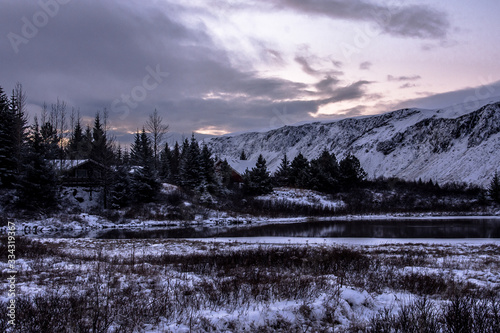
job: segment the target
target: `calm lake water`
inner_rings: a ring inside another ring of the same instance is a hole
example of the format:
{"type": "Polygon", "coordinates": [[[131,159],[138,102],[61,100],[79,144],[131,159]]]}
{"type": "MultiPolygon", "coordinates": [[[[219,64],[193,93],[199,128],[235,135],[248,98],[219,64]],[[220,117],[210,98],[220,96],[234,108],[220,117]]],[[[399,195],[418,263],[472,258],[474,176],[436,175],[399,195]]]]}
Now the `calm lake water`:
{"type": "Polygon", "coordinates": [[[259,237],[296,237],[319,238],[392,238],[396,239],[427,238],[441,239],[452,238],[500,238],[500,219],[459,219],[426,219],[368,220],[333,221],[314,221],[295,223],[265,224],[255,224],[223,227],[215,226],[171,227],[148,229],[106,229],[97,231],[48,234],[38,235],[44,237],[83,238],[87,237],[101,239],[147,239],[178,238],[218,238],[259,237]]]}

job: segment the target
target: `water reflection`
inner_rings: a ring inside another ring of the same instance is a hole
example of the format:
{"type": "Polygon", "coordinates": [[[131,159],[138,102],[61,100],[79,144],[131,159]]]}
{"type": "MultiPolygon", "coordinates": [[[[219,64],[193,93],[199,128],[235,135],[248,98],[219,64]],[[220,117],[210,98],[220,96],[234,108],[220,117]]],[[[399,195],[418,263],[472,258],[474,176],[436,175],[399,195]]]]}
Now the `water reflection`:
{"type": "Polygon", "coordinates": [[[307,237],[330,238],[340,237],[393,238],[500,238],[500,219],[454,219],[452,220],[374,220],[336,221],[319,221],[283,224],[252,225],[219,227],[215,226],[197,227],[174,227],[142,230],[134,229],[115,229],[103,230],[73,234],[45,235],[52,237],[63,237],[111,239],[137,239],[186,238],[248,237],[307,237]]]}

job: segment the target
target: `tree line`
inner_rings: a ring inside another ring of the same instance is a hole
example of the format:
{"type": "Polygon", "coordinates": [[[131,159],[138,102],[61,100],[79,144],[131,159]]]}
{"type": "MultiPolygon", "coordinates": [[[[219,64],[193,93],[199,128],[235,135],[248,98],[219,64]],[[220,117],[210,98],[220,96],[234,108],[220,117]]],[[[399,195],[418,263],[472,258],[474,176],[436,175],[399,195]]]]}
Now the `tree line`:
{"type": "MultiPolygon", "coordinates": [[[[171,146],[164,140],[169,128],[155,109],[141,130],[137,130],[129,150],[123,149],[109,133],[108,113],[105,108],[102,112],[96,112],[92,125],[84,126],[78,110],[73,108],[68,120],[68,108],[65,102],[58,100],[51,105],[43,104],[40,119],[35,115],[33,123],[29,125],[26,113],[26,96],[21,84],[16,84],[9,98],[0,86],[0,199],[2,207],[38,211],[56,209],[60,199],[60,178],[62,169],[57,168],[63,164],[54,161],[91,159],[104,166],[102,189],[102,203],[104,208],[123,208],[132,205],[157,201],[164,183],[174,184],[197,199],[201,203],[215,203],[218,197],[229,196],[236,192],[251,196],[271,193],[274,187],[282,186],[309,189],[331,194],[355,189],[363,185],[367,176],[358,159],[350,153],[338,162],[335,155],[324,149],[318,157],[309,161],[300,153],[291,161],[284,155],[277,171],[271,174],[262,155],[258,157],[256,165],[242,175],[243,184],[234,178],[234,172],[228,162],[217,158],[206,144],[200,144],[193,136],[171,146]]],[[[490,198],[500,203],[500,179],[495,173],[488,191],[490,198]]],[[[242,151],[239,159],[246,160],[248,156],[242,151]]]]}

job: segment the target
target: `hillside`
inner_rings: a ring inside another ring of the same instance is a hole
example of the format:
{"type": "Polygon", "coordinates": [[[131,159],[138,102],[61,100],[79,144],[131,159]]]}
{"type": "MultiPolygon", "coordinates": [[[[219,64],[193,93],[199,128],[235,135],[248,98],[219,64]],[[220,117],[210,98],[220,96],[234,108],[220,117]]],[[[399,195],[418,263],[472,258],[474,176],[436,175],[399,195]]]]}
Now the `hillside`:
{"type": "Polygon", "coordinates": [[[324,147],[335,154],[339,160],[348,153],[353,153],[358,158],[370,178],[382,176],[389,177],[394,176],[408,180],[429,179],[443,183],[459,181],[483,185],[488,184],[494,171],[500,169],[500,97],[492,101],[486,101],[473,110],[457,112],[464,109],[456,106],[444,109],[433,110],[417,109],[403,109],[379,115],[343,119],[327,123],[313,123],[296,126],[286,126],[266,132],[252,132],[209,139],[208,143],[214,154],[231,162],[237,160],[243,149],[252,162],[260,153],[266,158],[269,168],[273,171],[277,168],[284,153],[292,160],[299,152],[309,159],[316,158],[324,147]]]}

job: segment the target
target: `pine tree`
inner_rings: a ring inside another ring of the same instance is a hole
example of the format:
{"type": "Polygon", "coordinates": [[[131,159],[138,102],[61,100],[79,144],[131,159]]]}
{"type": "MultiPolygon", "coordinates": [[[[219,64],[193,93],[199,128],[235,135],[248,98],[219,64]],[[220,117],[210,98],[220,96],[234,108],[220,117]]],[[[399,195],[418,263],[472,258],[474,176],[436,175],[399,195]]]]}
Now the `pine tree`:
{"type": "Polygon", "coordinates": [[[88,157],[85,147],[85,139],[82,126],[81,125],[80,118],[78,117],[74,126],[72,134],[69,141],[68,148],[68,154],[71,159],[84,159],[88,157]]]}
{"type": "Polygon", "coordinates": [[[168,182],[171,176],[171,171],[172,153],[169,147],[168,143],[165,143],[164,148],[161,153],[160,160],[159,175],[161,179],[168,182]]]}
{"type": "Polygon", "coordinates": [[[187,139],[183,145],[183,150],[181,155],[180,168],[180,173],[181,185],[187,189],[193,190],[197,187],[202,184],[203,177],[202,173],[201,164],[201,153],[197,142],[193,135],[191,139],[191,142],[186,145],[187,139]]]}
{"type": "Polygon", "coordinates": [[[114,154],[112,148],[112,142],[108,139],[105,127],[104,126],[101,121],[99,112],[97,112],[95,117],[94,124],[92,131],[92,141],[90,147],[91,147],[89,155],[89,158],[95,161],[105,165],[110,165],[114,158],[114,154]]]}
{"type": "Polygon", "coordinates": [[[366,179],[367,174],[361,166],[360,161],[353,155],[349,153],[339,164],[340,176],[342,186],[347,189],[354,187],[359,185],[359,183],[366,179]]]}
{"type": "Polygon", "coordinates": [[[219,162],[217,176],[219,185],[226,188],[231,188],[233,184],[232,175],[232,170],[229,164],[225,158],[224,160],[219,162]]]}
{"type": "Polygon", "coordinates": [[[330,153],[325,149],[317,159],[312,160],[310,164],[311,176],[310,183],[309,185],[312,189],[328,193],[332,193],[338,188],[339,180],[339,166],[336,159],[335,155],[330,153]]]}
{"type": "Polygon", "coordinates": [[[57,131],[50,122],[47,122],[42,125],[40,129],[40,133],[42,144],[44,157],[47,159],[54,160],[58,159],[61,155],[59,143],[60,139],[57,131]]]}
{"type": "Polygon", "coordinates": [[[290,163],[288,159],[286,154],[284,154],[284,156],[281,161],[280,165],[274,175],[274,182],[279,186],[290,186],[290,171],[291,173],[290,163]]]}
{"type": "Polygon", "coordinates": [[[112,181],[110,185],[109,196],[109,203],[111,208],[116,209],[123,208],[127,206],[130,202],[132,197],[131,194],[131,181],[128,167],[125,165],[120,165],[116,168],[116,172],[114,172],[112,181]]]}
{"type": "Polygon", "coordinates": [[[499,203],[500,203],[500,178],[498,172],[495,172],[495,173],[491,181],[490,185],[488,189],[488,193],[490,197],[494,202],[499,203]]]}
{"type": "Polygon", "coordinates": [[[242,150],[240,156],[240,160],[247,160],[247,157],[244,150],[242,150]]]}
{"type": "Polygon", "coordinates": [[[207,145],[203,145],[201,153],[201,170],[204,182],[208,185],[214,185],[215,183],[215,176],[214,161],[212,158],[212,153],[208,147],[207,145]]]}
{"type": "Polygon", "coordinates": [[[131,182],[131,197],[135,203],[146,203],[155,201],[156,198],[161,188],[161,184],[157,178],[151,162],[142,167],[136,167],[133,172],[131,182]]]}
{"type": "Polygon", "coordinates": [[[144,128],[143,128],[141,134],[137,131],[135,135],[133,144],[131,145],[131,149],[130,156],[132,165],[144,167],[153,163],[153,151],[151,142],[144,128]]]}
{"type": "Polygon", "coordinates": [[[246,194],[253,195],[260,195],[267,194],[273,191],[270,175],[269,171],[267,170],[266,161],[261,154],[259,156],[256,165],[252,170],[246,172],[245,177],[244,190],[246,194]]]}
{"type": "Polygon", "coordinates": [[[9,106],[10,103],[8,97],[0,86],[0,181],[4,187],[11,188],[14,182],[17,171],[17,163],[15,158],[16,154],[15,150],[16,146],[14,135],[16,124],[15,115],[11,112],[12,110],[9,106]]]}
{"type": "Polygon", "coordinates": [[[82,146],[82,150],[81,154],[86,158],[89,158],[91,150],[92,150],[92,142],[93,140],[92,135],[92,131],[89,125],[87,125],[84,135],[83,140],[82,146]]]}
{"type": "Polygon", "coordinates": [[[169,166],[170,168],[170,173],[168,181],[172,184],[179,185],[180,183],[180,176],[179,172],[180,166],[181,152],[180,147],[177,141],[176,141],[172,152],[169,166]]]}
{"type": "Polygon", "coordinates": [[[291,163],[290,168],[290,185],[300,188],[308,188],[311,175],[310,174],[310,166],[308,161],[300,152],[294,159],[291,163]]]}
{"type": "Polygon", "coordinates": [[[38,120],[35,118],[35,123],[32,127],[31,133],[26,149],[26,155],[24,153],[20,174],[17,178],[16,185],[17,200],[16,204],[21,208],[36,211],[46,211],[54,208],[57,204],[58,188],[57,177],[52,165],[43,157],[46,151],[38,126],[38,120]]]}
{"type": "Polygon", "coordinates": [[[22,86],[18,83],[13,91],[10,101],[0,86],[0,181],[5,188],[12,188],[20,172],[24,157],[27,140],[27,118],[24,111],[25,103],[26,98],[22,90],[22,86]]]}

